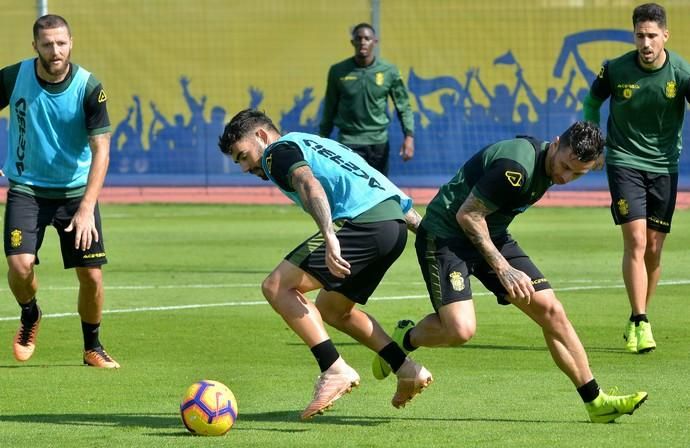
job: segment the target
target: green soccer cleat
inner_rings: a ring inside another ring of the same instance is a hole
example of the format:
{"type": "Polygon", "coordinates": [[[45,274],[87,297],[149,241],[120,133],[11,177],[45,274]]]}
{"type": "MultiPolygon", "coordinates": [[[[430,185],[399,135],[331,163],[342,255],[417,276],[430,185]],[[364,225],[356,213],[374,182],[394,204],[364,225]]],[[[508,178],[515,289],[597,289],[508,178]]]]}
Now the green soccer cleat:
{"type": "MultiPolygon", "coordinates": [[[[403,350],[406,355],[410,352],[404,348],[403,340],[406,333],[416,325],[412,320],[400,320],[396,325],[392,337],[393,341],[403,350]]],[[[384,379],[390,375],[391,371],[390,365],[376,353],[372,362],[372,372],[374,377],[379,380],[384,379]]]]}
{"type": "Polygon", "coordinates": [[[628,320],[625,328],[623,338],[626,342],[625,347],[626,351],[633,353],[637,353],[637,343],[636,328],[634,322],[628,320]]]}
{"type": "Polygon", "coordinates": [[[647,322],[641,321],[638,326],[635,327],[636,343],[636,351],[641,354],[649,352],[656,348],[656,344],[651,331],[651,325],[647,322]]]}
{"type": "Polygon", "coordinates": [[[614,421],[619,417],[625,414],[632,415],[635,410],[648,398],[647,392],[638,392],[634,394],[619,396],[606,394],[600,391],[596,399],[591,402],[585,404],[587,410],[589,414],[590,420],[594,423],[609,423],[614,421]]]}

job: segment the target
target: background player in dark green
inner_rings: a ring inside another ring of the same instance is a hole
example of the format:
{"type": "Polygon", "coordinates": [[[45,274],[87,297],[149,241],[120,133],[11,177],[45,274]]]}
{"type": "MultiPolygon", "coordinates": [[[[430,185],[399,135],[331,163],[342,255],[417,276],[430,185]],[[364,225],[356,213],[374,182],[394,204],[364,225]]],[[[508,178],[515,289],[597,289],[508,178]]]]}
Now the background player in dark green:
{"type": "Polygon", "coordinates": [[[610,113],[607,126],[606,157],[608,183],[612,200],[611,211],[615,223],[621,227],[624,245],[622,261],[622,272],[631,309],[631,315],[625,327],[626,350],[635,353],[643,353],[655,349],[656,345],[647,316],[647,309],[656,289],[661,273],[661,254],[666,235],[670,232],[677,192],[679,155],[681,148],[681,133],[686,105],[690,98],[690,66],[681,57],[664,48],[670,34],[667,28],[665,10],[657,4],[650,3],[639,6],[632,12],[636,49],[606,63],[599,72],[584,103],[584,119],[599,124],[599,110],[604,100],[610,97],[610,113]]]}
{"type": "Polygon", "coordinates": [[[320,230],[292,251],[262,283],[262,293],[274,309],[311,350],[321,370],[314,391],[313,399],[301,414],[301,419],[308,419],[330,407],[333,402],[359,384],[360,376],[340,355],[325,329],[324,321],[381,355],[389,369],[396,372],[399,381],[391,403],[396,407],[402,407],[432,382],[432,376],[426,369],[409,358],[372,317],[355,306],[366,304],[387,270],[403,251],[407,238],[407,227],[416,228],[420,218],[413,208],[411,199],[356,154],[338,142],[311,134],[293,132],[282,137],[269,117],[259,111],[248,109],[237,114],[226,127],[219,142],[220,150],[240,165],[242,171],[272,182],[287,196],[309,213],[320,230]],[[319,290],[315,305],[305,296],[306,292],[319,290]]]}
{"type": "Polygon", "coordinates": [[[105,177],[109,161],[110,127],[106,105],[106,95],[99,81],[83,68],[70,62],[72,43],[70,28],[63,17],[47,14],[36,21],[33,28],[33,47],[38,56],[0,70],[0,109],[10,105],[9,151],[3,170],[9,180],[4,227],[4,247],[9,269],[8,276],[9,287],[21,307],[21,323],[13,344],[15,359],[25,362],[33,355],[42,313],[36,301],[38,285],[35,270],[46,227],[51,224],[58,230],[64,267],[74,268],[79,282],[78,305],[84,340],[84,364],[101,368],[118,368],[119,364],[107,354],[99,340],[99,334],[104,296],[101,265],[107,263],[97,202],[105,177]]]}
{"type": "MultiPolygon", "coordinates": [[[[507,228],[514,218],[540,199],[552,184],[566,184],[587,173],[597,164],[603,150],[604,140],[597,126],[584,122],[577,122],[550,143],[524,138],[502,141],[486,147],[466,162],[453,179],[442,187],[429,205],[417,232],[416,245],[418,259],[434,310],[416,325],[410,321],[400,321],[394,332],[394,339],[407,352],[419,347],[458,346],[470,341],[476,330],[476,320],[469,275],[473,275],[488,289],[495,294],[500,304],[513,304],[540,326],[553,360],[577,388],[593,422],[609,422],[622,415],[631,413],[648,397],[645,392],[623,396],[613,396],[602,393],[591,372],[586,353],[574,329],[548,281],[511,236],[507,228]]],[[[386,377],[388,372],[375,357],[372,367],[376,378],[386,377]]]]}
{"type": "Polygon", "coordinates": [[[319,128],[319,135],[329,137],[335,125],[338,129],[337,140],[346,145],[362,156],[369,164],[385,175],[388,174],[389,145],[388,130],[390,119],[388,115],[388,96],[392,98],[405,138],[399,152],[405,162],[414,156],[414,118],[409,102],[408,94],[398,68],[384,59],[375,57],[374,49],[378,41],[374,28],[367,23],[360,23],[353,28],[351,42],[355,50],[355,56],[329,67],[323,113],[319,128]]]}

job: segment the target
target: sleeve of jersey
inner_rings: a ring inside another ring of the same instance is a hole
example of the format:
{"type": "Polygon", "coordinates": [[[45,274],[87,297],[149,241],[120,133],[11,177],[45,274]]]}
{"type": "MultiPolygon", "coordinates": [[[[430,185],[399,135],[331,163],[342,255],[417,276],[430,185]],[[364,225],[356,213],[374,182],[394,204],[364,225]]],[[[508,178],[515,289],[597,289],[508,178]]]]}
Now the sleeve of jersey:
{"type": "Polygon", "coordinates": [[[4,74],[4,69],[0,69],[0,110],[4,109],[9,103],[9,98],[5,89],[4,74]]]}
{"type": "Polygon", "coordinates": [[[89,135],[97,135],[109,132],[111,131],[110,123],[107,108],[107,96],[101,84],[92,77],[88,80],[87,89],[84,101],[84,105],[86,125],[89,135]]]}
{"type": "Polygon", "coordinates": [[[334,125],[334,121],[338,98],[337,95],[337,78],[335,75],[335,68],[332,66],[329,70],[327,78],[327,85],[324,100],[324,105],[321,120],[319,124],[319,135],[325,137],[329,137],[333,130],[334,125]]]}
{"type": "Polygon", "coordinates": [[[16,64],[0,69],[0,110],[1,110],[8,106],[18,75],[21,66],[21,62],[16,64]]]}
{"type": "Polygon", "coordinates": [[[612,92],[611,92],[609,76],[609,67],[607,62],[601,67],[597,76],[593,82],[590,91],[590,95],[599,100],[603,102],[605,100],[610,96],[612,92]]]}
{"type": "Polygon", "coordinates": [[[267,164],[271,175],[279,187],[285,191],[293,192],[294,190],[290,178],[293,171],[300,166],[307,165],[307,163],[300,148],[296,143],[289,141],[280,141],[270,146],[266,151],[271,151],[267,155],[267,164]]]}
{"type": "Polygon", "coordinates": [[[397,68],[394,69],[395,78],[392,85],[390,94],[400,122],[405,136],[414,136],[414,116],[411,109],[407,90],[397,68]]]}
{"type": "Polygon", "coordinates": [[[526,180],[527,173],[524,167],[515,161],[510,159],[498,159],[491,164],[472,189],[473,194],[494,207],[501,208],[517,201],[521,193],[526,180]]]}

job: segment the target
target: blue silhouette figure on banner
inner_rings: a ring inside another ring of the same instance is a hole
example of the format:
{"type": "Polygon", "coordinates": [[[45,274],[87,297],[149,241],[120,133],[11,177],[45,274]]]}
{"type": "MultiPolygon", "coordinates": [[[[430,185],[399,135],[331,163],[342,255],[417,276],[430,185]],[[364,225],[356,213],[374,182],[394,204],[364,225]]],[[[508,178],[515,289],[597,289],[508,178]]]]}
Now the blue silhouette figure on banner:
{"type": "Polygon", "coordinates": [[[111,139],[112,142],[110,156],[110,168],[111,172],[126,174],[134,173],[141,174],[148,172],[148,168],[149,162],[142,143],[143,133],[143,122],[141,104],[139,96],[135,95],[132,98],[135,106],[129,106],[127,116],[116,126],[111,139]],[[131,124],[134,119],[134,125],[131,124]]]}
{"type": "Polygon", "coordinates": [[[294,96],[294,106],[287,112],[283,113],[280,122],[280,128],[285,132],[301,132],[314,133],[318,134],[318,118],[321,114],[321,110],[323,106],[322,101],[316,116],[308,119],[303,123],[302,119],[304,111],[314,100],[313,91],[313,87],[306,87],[303,91],[301,96],[294,96]]]}

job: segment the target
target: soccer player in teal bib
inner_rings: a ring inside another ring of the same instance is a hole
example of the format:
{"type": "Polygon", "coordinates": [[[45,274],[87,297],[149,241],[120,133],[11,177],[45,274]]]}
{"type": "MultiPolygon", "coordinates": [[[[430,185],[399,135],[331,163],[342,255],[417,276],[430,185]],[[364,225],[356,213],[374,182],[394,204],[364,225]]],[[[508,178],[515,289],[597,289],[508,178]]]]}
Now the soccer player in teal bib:
{"type": "Polygon", "coordinates": [[[647,314],[650,301],[655,292],[661,273],[661,255],[665,239],[670,230],[676,202],[681,135],[686,104],[690,99],[690,65],[677,54],[664,48],[669,36],[664,8],[657,4],[649,3],[636,7],[632,17],[636,49],[604,64],[593,83],[584,103],[584,119],[598,124],[600,120],[599,109],[606,98],[610,100],[606,147],[607,174],[611,198],[611,211],[615,224],[620,225],[623,237],[622,273],[631,310],[624,332],[625,349],[633,353],[645,353],[654,350],[656,346],[647,314]]]}
{"type": "MultiPolygon", "coordinates": [[[[459,346],[468,342],[475,335],[476,323],[470,276],[474,276],[496,296],[499,304],[514,305],[540,326],[547,346],[555,363],[568,377],[577,389],[593,422],[610,422],[624,414],[631,414],[648,397],[646,392],[620,396],[606,394],[601,391],[590,369],[585,350],[549,282],[509,233],[508,227],[512,220],[539,200],[552,184],[566,184],[585,174],[598,164],[604,145],[604,140],[598,127],[588,122],[577,122],[550,143],[529,138],[518,138],[489,145],[468,160],[453,178],[441,188],[429,205],[417,232],[416,247],[418,260],[434,311],[415,325],[411,320],[401,320],[393,332],[393,339],[408,353],[420,347],[459,346]]],[[[376,356],[371,367],[376,378],[384,378],[390,372],[376,356]]]]}
{"type": "Polygon", "coordinates": [[[50,224],[57,229],[65,269],[74,268],[79,282],[78,305],[84,341],[83,363],[87,365],[102,368],[118,368],[119,364],[106,352],[99,339],[99,334],[104,296],[101,266],[107,262],[97,200],[103,184],[109,161],[110,126],[106,105],[106,95],[100,82],[84,68],[70,62],[72,39],[69,26],[65,19],[56,15],[45,15],[36,21],[33,28],[33,47],[38,56],[0,70],[0,109],[10,106],[9,152],[2,170],[9,180],[4,226],[4,248],[9,269],[8,275],[9,287],[21,307],[20,327],[14,339],[14,356],[19,361],[26,361],[34,354],[42,313],[36,299],[38,285],[34,266],[39,263],[38,254],[42,244],[46,227],[50,224]]]}
{"type": "Polygon", "coordinates": [[[411,360],[370,315],[356,308],[357,304],[365,305],[387,270],[402,252],[406,244],[408,227],[415,229],[420,218],[412,207],[412,200],[358,155],[338,142],[307,133],[292,133],[282,136],[269,117],[259,111],[248,109],[237,114],[227,125],[219,141],[219,148],[246,172],[272,182],[285,194],[313,217],[319,231],[292,251],[262,283],[262,293],[274,309],[311,350],[321,370],[315,386],[313,398],[301,415],[301,419],[308,419],[332,406],[333,402],[359,384],[360,376],[342,358],[326,331],[323,321],[345,333],[377,353],[398,377],[397,389],[391,402],[396,408],[402,407],[432,382],[432,376],[425,368],[411,360]],[[312,290],[320,290],[314,304],[303,295],[312,290]]]}

